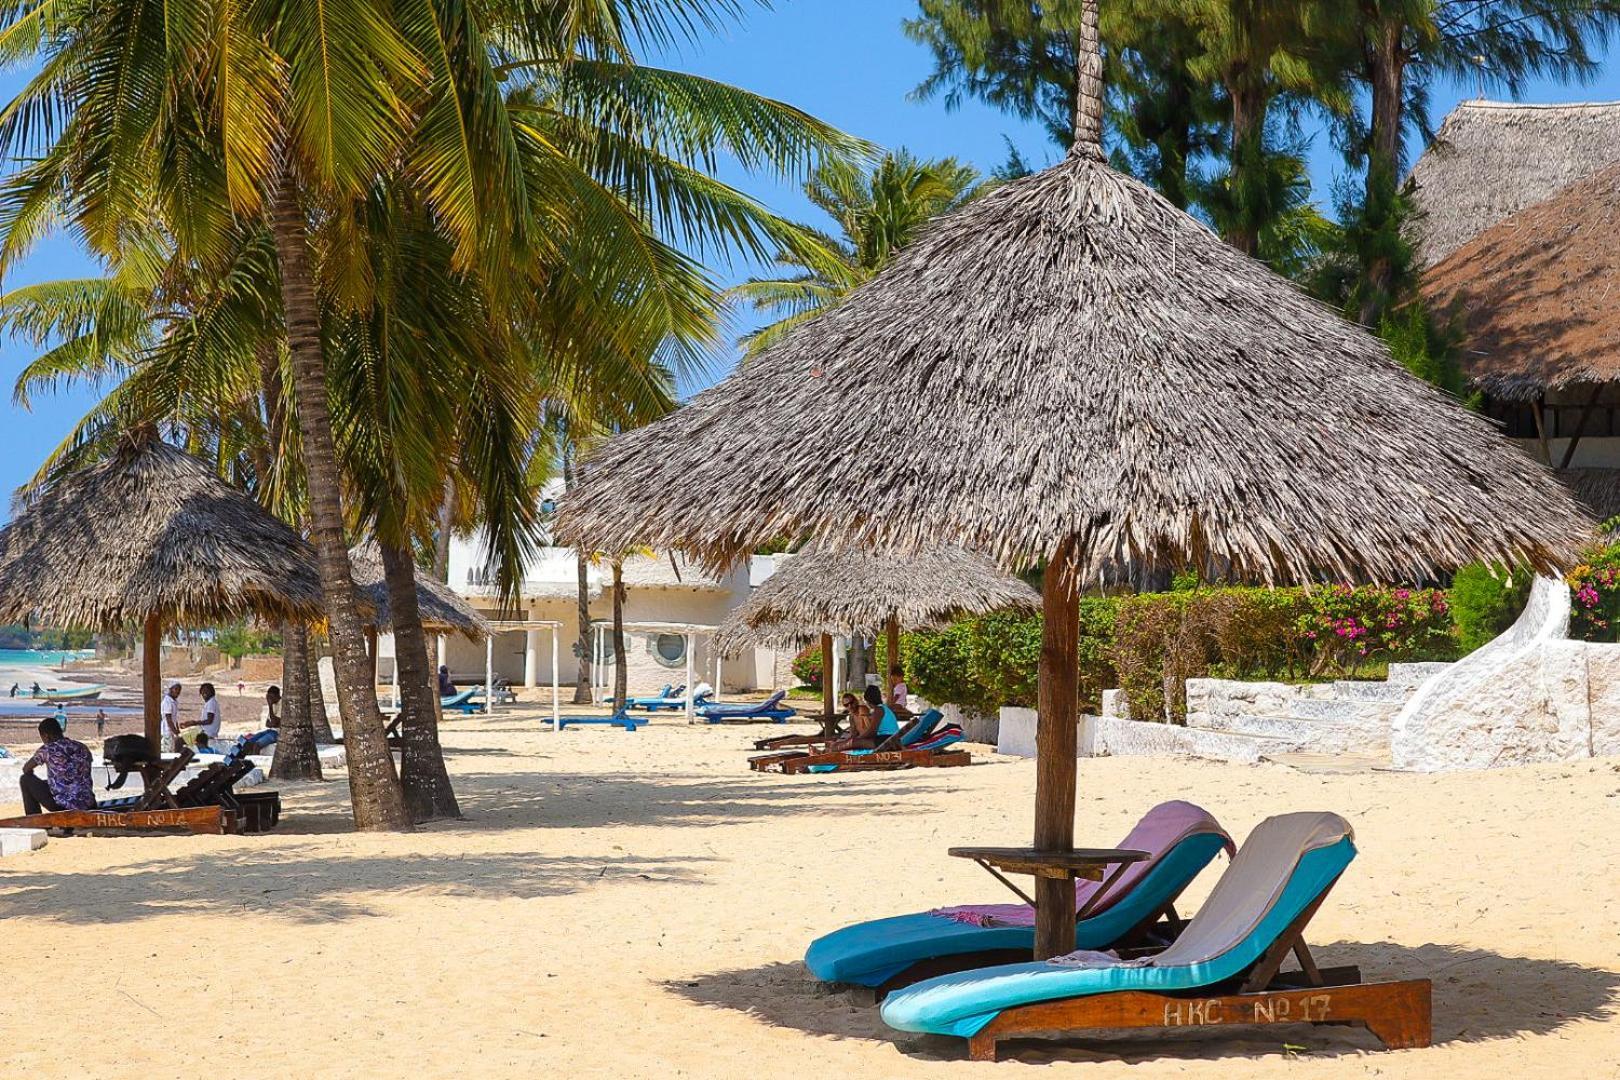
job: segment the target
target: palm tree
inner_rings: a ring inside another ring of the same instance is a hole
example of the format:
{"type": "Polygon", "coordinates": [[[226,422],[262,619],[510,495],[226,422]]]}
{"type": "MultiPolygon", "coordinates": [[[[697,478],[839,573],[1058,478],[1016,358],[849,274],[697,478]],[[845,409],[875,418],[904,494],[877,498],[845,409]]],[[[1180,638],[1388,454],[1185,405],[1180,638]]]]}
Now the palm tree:
{"type": "Polygon", "coordinates": [[[728,296],[776,317],[772,322],[742,337],[745,361],[768,348],[795,327],[824,311],[880,269],[934,217],[958,207],[988,189],[975,169],[951,157],[921,161],[904,149],[885,155],[869,173],[843,160],[821,165],[803,187],[808,199],[834,221],[839,234],[814,233],[814,242],[798,242],[776,261],[799,272],[790,277],[750,280],[729,290],[728,296]]]}
{"type": "Polygon", "coordinates": [[[353,207],[382,176],[397,174],[417,192],[452,246],[456,268],[476,275],[498,309],[541,288],[549,305],[590,304],[617,289],[637,302],[612,306],[615,324],[580,323],[574,333],[601,329],[605,352],[632,357],[673,318],[665,283],[682,263],[671,247],[636,243],[648,225],[686,240],[759,249],[792,233],[759,207],[706,175],[717,153],[731,151],[750,166],[790,170],[859,146],[794,109],[718,84],[632,64],[624,28],[655,37],[710,24],[712,5],[678,0],[561,3],[536,13],[526,6],[407,3],[391,8],[365,0],[199,9],[178,4],[39,0],[11,11],[0,33],[0,54],[41,59],[42,71],[0,115],[0,148],[29,161],[0,191],[0,271],[57,221],[70,221],[109,265],[125,262],[148,221],[205,275],[219,266],[231,220],[265,220],[273,244],[312,539],[319,558],[347,738],[355,819],[360,828],[406,827],[408,816],[385,741],[347,562],[339,469],[321,332],[321,294],[354,309],[369,301],[353,207]]]}

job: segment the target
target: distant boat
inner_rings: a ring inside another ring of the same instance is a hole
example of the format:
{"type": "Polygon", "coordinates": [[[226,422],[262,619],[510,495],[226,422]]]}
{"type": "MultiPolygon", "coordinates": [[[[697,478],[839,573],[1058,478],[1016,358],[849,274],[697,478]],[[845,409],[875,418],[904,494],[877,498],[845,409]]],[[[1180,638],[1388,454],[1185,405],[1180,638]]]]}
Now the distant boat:
{"type": "Polygon", "coordinates": [[[34,696],[48,703],[63,702],[88,702],[98,700],[105,688],[104,684],[59,690],[53,689],[45,690],[34,696]]]}

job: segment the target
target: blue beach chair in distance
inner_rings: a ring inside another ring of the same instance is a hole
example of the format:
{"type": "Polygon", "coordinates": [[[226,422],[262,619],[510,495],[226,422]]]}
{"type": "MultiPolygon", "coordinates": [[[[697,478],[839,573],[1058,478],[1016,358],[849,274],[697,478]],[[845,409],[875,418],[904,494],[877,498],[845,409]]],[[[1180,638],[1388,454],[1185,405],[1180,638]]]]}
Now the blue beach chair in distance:
{"type": "Polygon", "coordinates": [[[1000,1038],[1101,1028],[1174,1027],[1288,1023],[1362,1024],[1390,1048],[1426,1047],[1431,1039],[1430,980],[1363,983],[1356,967],[1319,968],[1304,943],[1305,927],[1356,854],[1352,828],[1340,815],[1318,812],[1286,814],[1264,820],[1250,835],[1200,910],[1166,949],[1148,957],[1125,959],[1110,953],[1082,950],[1049,960],[987,967],[923,980],[888,996],[881,1010],[884,1021],[899,1030],[966,1037],[970,1059],[995,1060],[1000,1038]],[[1280,971],[1290,952],[1299,960],[1298,972],[1280,971]]]}
{"type": "Polygon", "coordinates": [[[764,701],[753,705],[741,704],[710,704],[697,709],[697,716],[709,723],[766,721],[780,723],[797,714],[795,710],[782,704],[787,692],[779,689],[764,701]]]}
{"type": "Polygon", "coordinates": [[[561,716],[558,721],[559,729],[565,729],[570,726],[589,725],[620,727],[629,732],[634,732],[648,721],[625,713],[616,713],[610,716],[561,716]]]}
{"type": "MultiPolygon", "coordinates": [[[[857,923],[816,939],[807,950],[805,964],[818,980],[870,988],[879,998],[901,987],[939,974],[1028,959],[1034,954],[1034,910],[1025,904],[993,904],[939,909],[857,923]]],[[[1185,888],[1223,850],[1234,851],[1230,837],[1210,813],[1191,803],[1177,800],[1159,804],[1148,811],[1118,846],[1123,849],[1148,851],[1150,859],[1127,867],[1105,892],[1101,882],[1076,881],[1076,941],[1087,949],[1126,945],[1138,947],[1167,944],[1182,924],[1173,906],[1185,888]]]]}

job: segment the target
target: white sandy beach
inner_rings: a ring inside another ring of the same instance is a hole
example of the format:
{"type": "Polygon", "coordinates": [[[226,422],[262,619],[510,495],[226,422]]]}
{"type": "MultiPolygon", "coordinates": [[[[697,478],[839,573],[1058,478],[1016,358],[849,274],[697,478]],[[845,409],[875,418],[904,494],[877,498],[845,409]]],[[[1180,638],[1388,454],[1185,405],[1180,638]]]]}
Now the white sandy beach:
{"type": "MultiPolygon", "coordinates": [[[[976,867],[944,855],[951,843],[1027,843],[1034,764],[993,757],[969,769],[794,778],[749,774],[743,748],[776,728],[688,726],[669,718],[633,734],[603,729],[541,731],[534,712],[452,720],[444,733],[467,820],[384,836],[350,833],[342,783],[287,788],[283,826],[267,837],[68,838],[0,863],[0,909],[15,1005],[0,1011],[0,1077],[290,1077],[757,1077],[1022,1075],[1021,1062],[1059,1062],[1055,1075],[1158,1077],[1620,1077],[1620,760],[1459,775],[1308,775],[1283,768],[1124,759],[1082,761],[1079,842],[1116,843],[1142,809],[1170,796],[1209,807],[1239,838],[1267,813],[1330,808],[1354,821],[1361,853],[1314,922],[1311,936],[1321,960],[1360,963],[1368,975],[1435,979],[1435,1047],[1385,1053],[1359,1028],[1274,1028],[1010,1045],[1003,1064],[967,1064],[961,1041],[901,1035],[843,994],[821,994],[798,962],[809,939],[849,920],[1006,896],[976,867]],[[64,1027],[94,1036],[62,1041],[64,1027]]],[[[1213,867],[1188,894],[1199,900],[1216,877],[1213,867]]]]}

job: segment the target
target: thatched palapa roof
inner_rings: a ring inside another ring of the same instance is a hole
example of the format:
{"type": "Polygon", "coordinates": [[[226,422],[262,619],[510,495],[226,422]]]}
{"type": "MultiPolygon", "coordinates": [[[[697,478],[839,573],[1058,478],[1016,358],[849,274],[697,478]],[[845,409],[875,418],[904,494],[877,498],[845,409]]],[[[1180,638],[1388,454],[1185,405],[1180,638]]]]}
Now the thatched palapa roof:
{"type": "Polygon", "coordinates": [[[167,444],[153,441],[127,447],[116,456],[65,477],[15,509],[13,520],[0,534],[0,619],[19,622],[33,614],[53,624],[109,631],[141,624],[152,614],[171,622],[205,624],[251,614],[314,621],[323,615],[322,593],[312,550],[299,535],[244,494],[223,483],[205,463],[167,444]]]}
{"type": "Polygon", "coordinates": [[[1474,385],[1495,397],[1532,401],[1548,390],[1620,380],[1620,165],[1613,165],[1566,188],[1552,198],[1514,214],[1481,233],[1429,269],[1422,280],[1422,295],[1437,317],[1453,319],[1462,335],[1460,356],[1465,373],[1474,385]]]}
{"type": "Polygon", "coordinates": [[[821,549],[864,548],[912,554],[946,543],[984,552],[1012,570],[1040,563],[1068,541],[1088,578],[1105,565],[1229,565],[1235,575],[1262,580],[1399,580],[1476,560],[1520,562],[1555,570],[1588,538],[1590,526],[1567,491],[1477,416],[1398,366],[1381,343],[1226,244],[1143,184],[1079,152],[1043,172],[1011,182],[938,221],[871,281],[666,419],[609,440],[586,464],[580,485],[560,506],[559,533],[594,548],[679,547],[723,563],[779,536],[813,536],[821,549]]]}
{"type": "Polygon", "coordinates": [[[1041,596],[1024,582],[1001,571],[992,560],[957,548],[938,548],[906,559],[855,551],[802,554],[783,558],[772,576],[723,622],[714,644],[724,653],[748,644],[793,646],[823,635],[877,635],[892,616],[907,628],[934,627],[961,616],[1010,609],[1032,611],[1040,608],[1041,596]]]}
{"type": "Polygon", "coordinates": [[[1490,227],[1620,159],[1620,102],[1552,105],[1536,105],[1466,100],[1445,118],[1433,141],[1413,167],[1409,189],[1418,214],[1410,229],[1419,266],[1433,265],[1490,227]]]}
{"type": "MultiPolygon", "coordinates": [[[[416,576],[417,599],[423,628],[432,633],[455,633],[480,642],[493,632],[489,622],[448,586],[427,574],[418,572],[416,576]]],[[[349,554],[352,577],[359,591],[363,606],[374,612],[374,625],[383,632],[392,631],[391,609],[380,548],[374,539],[350,548],[349,554]]]]}

